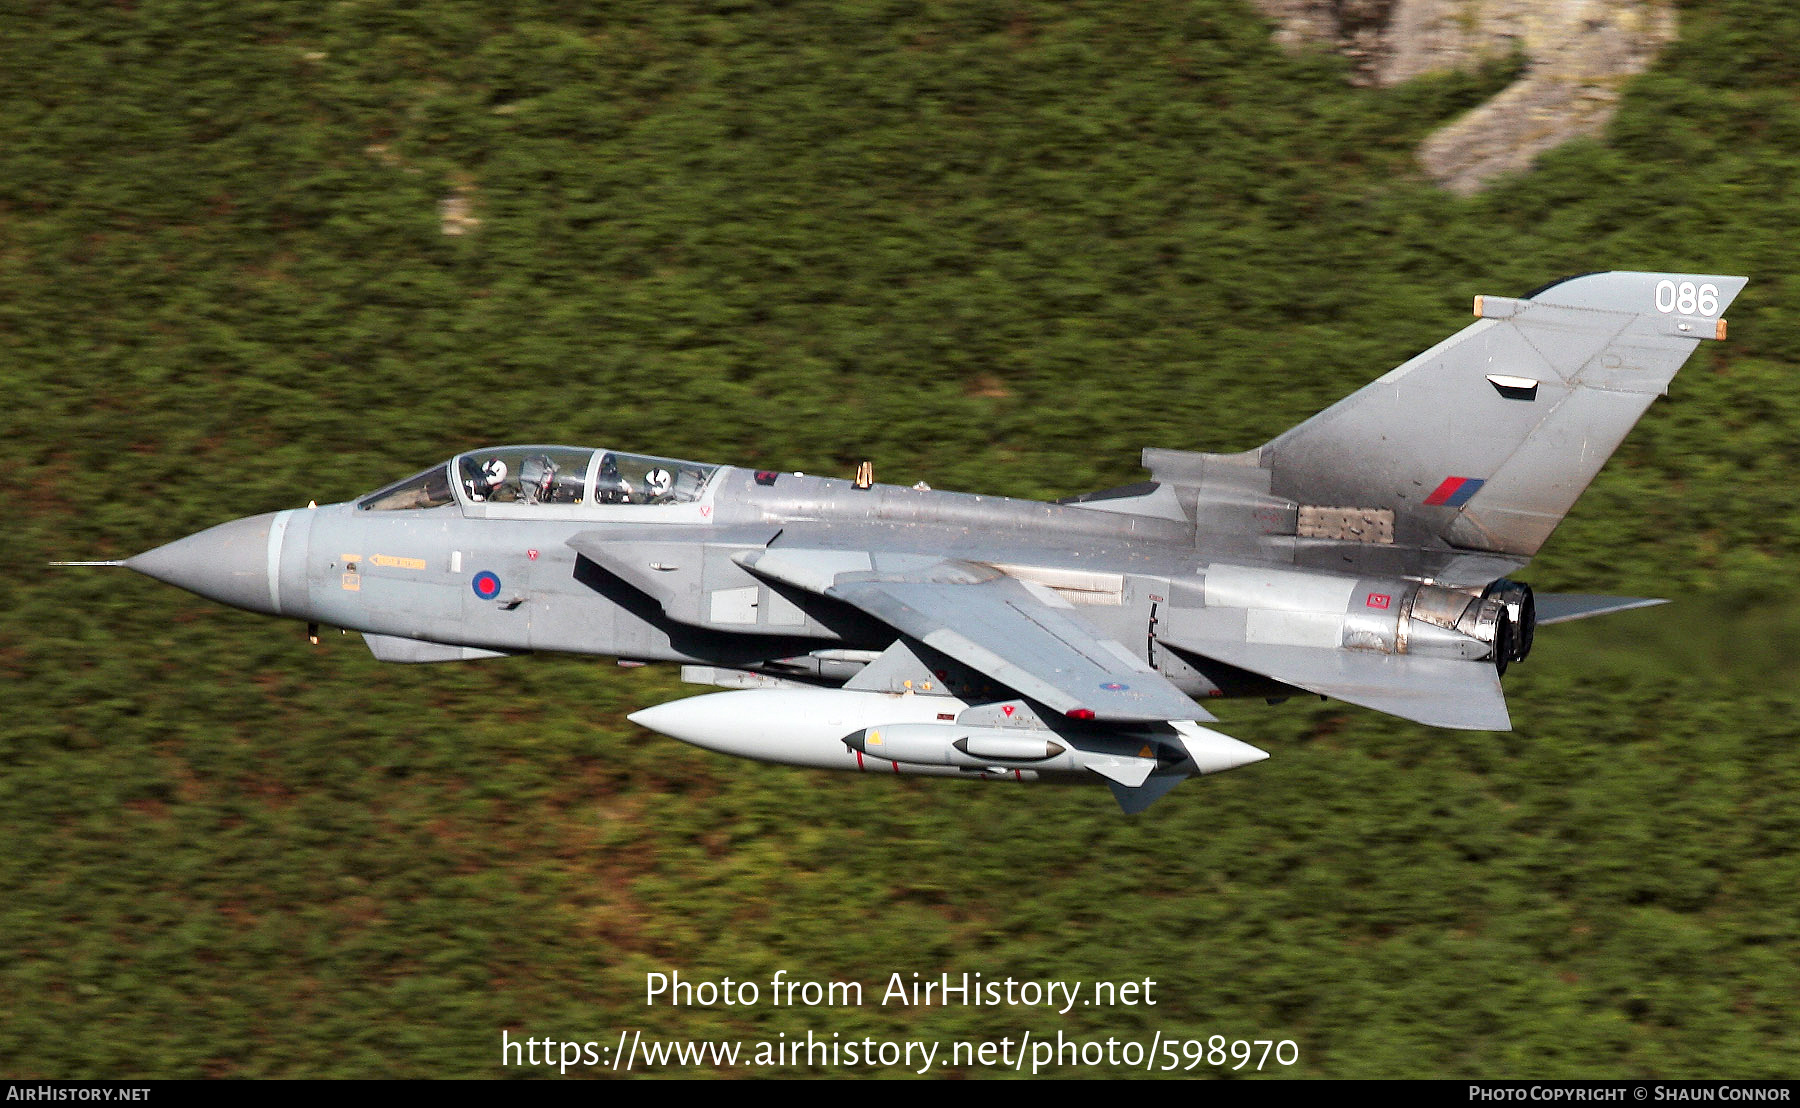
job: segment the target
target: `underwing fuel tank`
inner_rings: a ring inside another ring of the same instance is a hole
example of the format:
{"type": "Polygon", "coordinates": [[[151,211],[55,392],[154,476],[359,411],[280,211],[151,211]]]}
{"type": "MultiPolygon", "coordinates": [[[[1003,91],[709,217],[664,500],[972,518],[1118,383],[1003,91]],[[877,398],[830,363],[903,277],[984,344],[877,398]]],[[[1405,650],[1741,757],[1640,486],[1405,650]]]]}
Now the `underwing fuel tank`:
{"type": "MultiPolygon", "coordinates": [[[[855,771],[881,768],[889,772],[902,772],[888,761],[868,758],[846,745],[845,736],[872,726],[953,721],[969,704],[955,697],[853,690],[776,688],[739,690],[689,697],[644,709],[627,716],[633,723],[711,751],[780,764],[855,771]]],[[[925,766],[907,765],[905,773],[959,777],[967,772],[947,765],[925,766]]]]}
{"type": "Polygon", "coordinates": [[[955,697],[833,689],[752,689],[701,695],[646,708],[627,717],[636,724],[709,750],[768,762],[829,769],[935,776],[981,776],[996,774],[1024,782],[1046,776],[1081,779],[1093,774],[1135,789],[1156,771],[1178,775],[1212,773],[1262,760],[1266,753],[1229,737],[1183,721],[1169,734],[1091,736],[1076,742],[1060,732],[959,725],[954,721],[970,705],[955,697]]]}

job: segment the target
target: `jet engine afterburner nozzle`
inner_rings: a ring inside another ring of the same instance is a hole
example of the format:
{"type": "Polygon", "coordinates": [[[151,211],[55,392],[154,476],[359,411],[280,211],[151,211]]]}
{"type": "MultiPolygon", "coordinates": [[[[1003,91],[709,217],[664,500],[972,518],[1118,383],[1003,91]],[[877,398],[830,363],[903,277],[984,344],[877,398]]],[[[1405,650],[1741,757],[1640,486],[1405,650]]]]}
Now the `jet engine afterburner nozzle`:
{"type": "Polygon", "coordinates": [[[1507,661],[1523,662],[1529,654],[1534,640],[1536,620],[1535,602],[1532,588],[1526,584],[1502,578],[1492,582],[1484,591],[1482,598],[1496,600],[1506,607],[1511,626],[1511,648],[1508,652],[1507,661]]]}

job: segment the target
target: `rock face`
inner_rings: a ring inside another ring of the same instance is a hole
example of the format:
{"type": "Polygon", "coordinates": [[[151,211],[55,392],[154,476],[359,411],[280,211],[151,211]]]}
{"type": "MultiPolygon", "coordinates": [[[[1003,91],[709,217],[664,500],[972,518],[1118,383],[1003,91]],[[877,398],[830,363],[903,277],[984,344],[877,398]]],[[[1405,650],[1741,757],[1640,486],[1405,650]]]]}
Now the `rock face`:
{"type": "Polygon", "coordinates": [[[1428,174],[1446,187],[1466,195],[1498,176],[1526,169],[1538,155],[1574,137],[1600,135],[1612,115],[1622,83],[1649,66],[1663,46],[1675,37],[1674,0],[1255,0],[1264,13],[1278,22],[1277,40],[1288,46],[1323,46],[1341,51],[1355,63],[1357,84],[1389,86],[1429,72],[1466,67],[1519,50],[1528,58],[1522,78],[1491,100],[1430,136],[1420,147],[1419,160],[1428,174]]]}
{"type": "Polygon", "coordinates": [[[1342,53],[1355,64],[1355,83],[1366,86],[1384,83],[1377,76],[1383,60],[1390,51],[1388,28],[1394,11],[1404,0],[1255,0],[1257,7],[1268,17],[1277,22],[1276,41],[1289,48],[1324,46],[1342,53]]]}

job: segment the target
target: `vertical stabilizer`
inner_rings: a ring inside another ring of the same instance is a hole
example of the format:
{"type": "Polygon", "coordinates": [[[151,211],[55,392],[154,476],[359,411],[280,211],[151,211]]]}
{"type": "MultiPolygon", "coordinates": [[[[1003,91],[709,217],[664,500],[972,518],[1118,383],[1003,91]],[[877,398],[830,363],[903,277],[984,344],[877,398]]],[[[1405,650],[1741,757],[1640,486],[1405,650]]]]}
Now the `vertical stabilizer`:
{"type": "Polygon", "coordinates": [[[1250,454],[1271,476],[1271,493],[1300,505],[1393,512],[1393,542],[1417,547],[1441,540],[1459,548],[1528,557],[1538,550],[1655,397],[1665,393],[1672,378],[1701,341],[1725,338],[1724,312],[1746,283],[1744,277],[1608,271],[1564,280],[1522,299],[1477,297],[1474,323],[1250,454]]]}

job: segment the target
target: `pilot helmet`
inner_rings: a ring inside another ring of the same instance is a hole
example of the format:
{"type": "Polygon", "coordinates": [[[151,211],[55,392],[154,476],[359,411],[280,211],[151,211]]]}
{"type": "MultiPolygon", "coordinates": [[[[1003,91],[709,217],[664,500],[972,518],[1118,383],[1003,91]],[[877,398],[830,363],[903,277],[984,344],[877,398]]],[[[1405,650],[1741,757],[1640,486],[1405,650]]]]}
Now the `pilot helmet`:
{"type": "Polygon", "coordinates": [[[489,494],[501,487],[508,475],[508,467],[502,459],[496,457],[490,459],[481,466],[481,472],[486,486],[484,491],[489,494]]]}
{"type": "Polygon", "coordinates": [[[650,470],[645,474],[645,484],[651,495],[660,497],[667,494],[673,486],[673,475],[665,468],[658,467],[650,470]]]}

